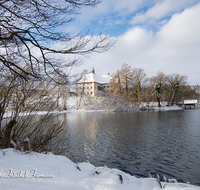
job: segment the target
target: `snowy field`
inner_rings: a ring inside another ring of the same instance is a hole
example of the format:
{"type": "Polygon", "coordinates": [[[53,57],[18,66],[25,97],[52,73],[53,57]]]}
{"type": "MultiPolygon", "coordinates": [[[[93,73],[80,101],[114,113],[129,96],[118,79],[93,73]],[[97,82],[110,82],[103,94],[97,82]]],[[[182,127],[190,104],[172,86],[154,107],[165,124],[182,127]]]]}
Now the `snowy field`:
{"type": "Polygon", "coordinates": [[[194,186],[189,184],[179,183],[173,183],[161,182],[161,184],[154,178],[137,178],[121,171],[116,169],[110,169],[105,166],[100,167],[96,167],[89,163],[80,163],[76,164],[64,156],[58,156],[50,154],[41,154],[32,152],[30,153],[24,153],[17,151],[13,149],[5,149],[0,151],[0,189],[5,190],[27,190],[31,189],[44,190],[46,189],[51,190],[59,189],[60,190],[157,190],[161,189],[168,190],[200,190],[200,187],[194,186]]]}

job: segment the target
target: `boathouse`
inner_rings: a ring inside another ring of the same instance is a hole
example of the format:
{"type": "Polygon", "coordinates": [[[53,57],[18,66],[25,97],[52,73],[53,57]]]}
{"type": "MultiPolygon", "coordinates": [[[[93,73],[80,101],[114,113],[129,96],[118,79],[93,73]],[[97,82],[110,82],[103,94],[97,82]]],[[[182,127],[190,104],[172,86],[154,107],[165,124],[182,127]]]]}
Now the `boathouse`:
{"type": "Polygon", "coordinates": [[[184,100],[184,102],[182,106],[184,109],[190,109],[195,108],[198,104],[199,103],[198,100],[184,100]]]}

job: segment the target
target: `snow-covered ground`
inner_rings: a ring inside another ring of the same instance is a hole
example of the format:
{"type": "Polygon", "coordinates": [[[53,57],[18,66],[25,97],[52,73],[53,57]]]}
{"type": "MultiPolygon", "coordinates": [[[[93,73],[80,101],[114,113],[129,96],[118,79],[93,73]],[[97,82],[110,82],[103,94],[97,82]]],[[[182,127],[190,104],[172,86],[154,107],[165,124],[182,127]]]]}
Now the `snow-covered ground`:
{"type": "Polygon", "coordinates": [[[100,167],[96,167],[89,163],[80,163],[76,164],[64,156],[58,156],[50,154],[41,154],[32,152],[30,153],[24,153],[17,151],[13,149],[5,149],[0,151],[0,189],[9,190],[7,189],[24,190],[32,189],[43,190],[47,189],[50,190],[61,189],[68,190],[157,190],[161,189],[161,185],[164,190],[195,190],[200,189],[200,187],[194,186],[189,184],[179,183],[173,183],[161,182],[161,184],[154,178],[137,178],[121,171],[116,169],[110,169],[105,166],[100,167]]]}
{"type": "Polygon", "coordinates": [[[127,111],[133,111],[148,110],[161,111],[178,110],[182,110],[182,107],[176,105],[172,106],[168,106],[168,102],[161,102],[161,108],[157,107],[159,103],[155,102],[148,102],[150,103],[145,102],[141,102],[139,106],[133,103],[129,102],[126,101],[120,98],[114,97],[116,98],[110,97],[97,97],[93,98],[91,97],[85,96],[81,98],[79,97],[69,97],[67,101],[67,107],[68,111],[77,111],[77,105],[79,105],[78,108],[79,111],[127,111]]]}
{"type": "Polygon", "coordinates": [[[164,111],[177,110],[182,110],[182,107],[180,107],[176,105],[172,106],[165,106],[160,108],[158,107],[154,107],[154,110],[157,111],[164,111]]]}
{"type": "MultiPolygon", "coordinates": [[[[60,109],[54,111],[50,111],[50,113],[56,114],[60,114],[70,112],[103,112],[101,111],[111,112],[115,111],[116,112],[131,111],[145,111],[143,110],[149,111],[147,110],[154,111],[163,111],[178,110],[182,110],[182,107],[176,106],[177,105],[171,106],[167,106],[167,102],[162,102],[161,104],[161,108],[157,107],[157,102],[151,102],[148,104],[145,102],[141,102],[140,106],[133,105],[129,102],[125,101],[121,99],[117,99],[106,97],[96,97],[94,98],[86,96],[84,97],[69,97],[66,102],[67,110],[62,110],[62,107],[63,103],[61,99],[60,104],[60,109]]],[[[27,112],[19,113],[19,116],[23,116],[36,114],[39,115],[43,115],[48,113],[48,111],[35,111],[31,112],[27,112]]],[[[8,118],[12,115],[12,111],[9,111],[4,114],[4,118],[8,118]]]]}

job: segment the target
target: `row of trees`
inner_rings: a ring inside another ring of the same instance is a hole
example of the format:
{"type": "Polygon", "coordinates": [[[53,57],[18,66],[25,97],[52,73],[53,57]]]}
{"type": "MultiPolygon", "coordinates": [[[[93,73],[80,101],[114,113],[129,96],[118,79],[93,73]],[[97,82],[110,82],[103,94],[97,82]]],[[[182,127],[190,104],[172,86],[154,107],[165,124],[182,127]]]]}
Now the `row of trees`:
{"type": "Polygon", "coordinates": [[[158,106],[161,107],[161,101],[168,101],[171,106],[176,102],[180,102],[187,98],[194,98],[196,94],[189,86],[187,82],[187,76],[179,74],[174,74],[166,75],[159,71],[157,75],[150,78],[146,77],[146,74],[144,70],[140,68],[131,68],[131,66],[127,64],[123,64],[121,68],[111,75],[111,79],[110,84],[111,93],[115,95],[120,95],[121,97],[133,102],[137,102],[140,103],[141,101],[148,102],[154,101],[158,102],[158,106]]]}

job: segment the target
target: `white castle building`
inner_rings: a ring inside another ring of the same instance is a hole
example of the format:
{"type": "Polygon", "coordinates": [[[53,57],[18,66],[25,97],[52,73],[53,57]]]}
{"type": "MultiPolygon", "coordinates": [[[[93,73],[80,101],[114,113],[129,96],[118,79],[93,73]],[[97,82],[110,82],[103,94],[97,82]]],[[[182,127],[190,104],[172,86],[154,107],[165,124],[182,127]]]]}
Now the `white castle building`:
{"type": "Polygon", "coordinates": [[[86,74],[82,77],[82,79],[77,82],[77,91],[79,95],[82,93],[89,95],[93,97],[100,95],[105,92],[109,92],[110,88],[109,87],[110,78],[110,74],[102,76],[96,74],[94,69],[93,67],[92,71],[86,74]]]}

